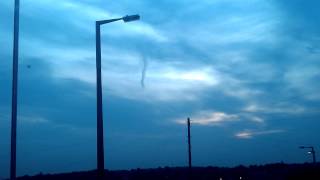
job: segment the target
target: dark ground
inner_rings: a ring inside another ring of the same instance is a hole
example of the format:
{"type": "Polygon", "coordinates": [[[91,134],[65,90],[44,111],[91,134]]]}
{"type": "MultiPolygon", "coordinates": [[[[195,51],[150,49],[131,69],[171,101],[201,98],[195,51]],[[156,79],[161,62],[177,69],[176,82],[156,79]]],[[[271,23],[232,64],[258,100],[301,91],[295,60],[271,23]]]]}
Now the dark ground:
{"type": "MultiPolygon", "coordinates": [[[[192,179],[197,180],[268,180],[320,180],[320,164],[289,164],[280,163],[276,164],[271,164],[259,166],[248,166],[250,167],[240,166],[232,168],[210,167],[194,167],[192,170],[192,179]]],[[[164,179],[169,180],[183,180],[188,179],[188,168],[180,167],[163,167],[165,168],[147,169],[137,169],[125,171],[111,171],[105,170],[106,174],[104,179],[111,180],[160,180],[164,179]]],[[[96,171],[89,171],[85,172],[77,172],[58,174],[39,174],[35,176],[27,176],[19,177],[18,180],[71,180],[75,179],[84,180],[92,180],[97,179],[96,171]]]]}

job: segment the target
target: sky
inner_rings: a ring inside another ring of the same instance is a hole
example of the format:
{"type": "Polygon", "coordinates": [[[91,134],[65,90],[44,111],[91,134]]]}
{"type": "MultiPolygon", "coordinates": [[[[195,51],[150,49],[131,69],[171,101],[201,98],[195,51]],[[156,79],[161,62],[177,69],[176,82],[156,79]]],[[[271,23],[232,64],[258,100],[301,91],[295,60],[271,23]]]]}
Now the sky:
{"type": "MultiPolygon", "coordinates": [[[[157,1],[145,0],[133,1],[125,0],[113,1],[91,0],[21,0],[20,26],[17,168],[17,175],[88,170],[96,168],[96,103],[95,60],[95,21],[121,17],[128,14],[140,14],[140,21],[125,23],[120,21],[102,26],[102,65],[105,157],[105,167],[111,170],[141,168],[154,168],[166,166],[187,166],[187,136],[186,119],[190,116],[191,122],[193,165],[198,166],[233,166],[279,162],[300,163],[311,161],[311,156],[297,146],[311,145],[320,150],[319,130],[320,124],[320,14],[318,10],[320,2],[316,0],[193,0],[157,1]]],[[[12,59],[13,19],[13,1],[6,0],[0,2],[0,177],[9,177],[12,59]]]]}

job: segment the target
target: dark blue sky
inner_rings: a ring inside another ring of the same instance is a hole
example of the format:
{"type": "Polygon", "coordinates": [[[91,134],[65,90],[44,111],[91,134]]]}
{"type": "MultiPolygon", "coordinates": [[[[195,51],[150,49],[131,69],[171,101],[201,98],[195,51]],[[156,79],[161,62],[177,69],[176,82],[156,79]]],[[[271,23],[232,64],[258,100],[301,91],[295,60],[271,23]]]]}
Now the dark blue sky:
{"type": "MultiPolygon", "coordinates": [[[[95,129],[96,125],[95,70],[95,36],[94,21],[140,13],[141,21],[129,23],[117,22],[102,27],[102,49],[105,140],[105,161],[107,169],[145,168],[163,166],[185,166],[187,162],[186,118],[190,117],[192,121],[193,160],[195,166],[228,166],[269,163],[283,161],[289,163],[309,161],[308,155],[297,147],[301,145],[313,145],[320,150],[319,118],[320,112],[320,14],[318,10],[320,3],[316,0],[210,0],[200,1],[190,0],[134,1],[124,0],[107,2],[100,0],[21,0],[18,134],[17,175],[45,172],[62,172],[94,169],[96,164],[96,144],[95,129]],[[144,87],[141,83],[142,70],[146,67],[144,87]]],[[[7,177],[9,173],[12,52],[13,1],[0,1],[0,150],[0,177],[7,177]]]]}

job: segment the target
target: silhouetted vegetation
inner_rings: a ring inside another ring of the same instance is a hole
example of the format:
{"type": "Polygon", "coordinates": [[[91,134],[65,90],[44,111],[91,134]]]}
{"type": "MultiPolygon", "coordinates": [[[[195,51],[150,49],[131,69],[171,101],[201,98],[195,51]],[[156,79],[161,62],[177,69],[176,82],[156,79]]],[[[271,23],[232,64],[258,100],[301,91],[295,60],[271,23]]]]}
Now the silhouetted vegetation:
{"type": "MultiPolygon", "coordinates": [[[[210,167],[196,167],[192,168],[192,178],[188,177],[188,168],[184,167],[176,167],[172,168],[168,167],[152,169],[140,169],[117,171],[106,171],[104,179],[111,180],[160,180],[164,179],[169,180],[183,180],[187,179],[202,180],[273,180],[320,180],[320,164],[290,164],[278,163],[276,164],[272,164],[257,166],[256,165],[247,167],[243,166],[240,166],[232,168],[210,167]]],[[[39,174],[35,176],[25,176],[17,178],[20,180],[57,180],[55,179],[64,180],[71,180],[75,179],[80,180],[88,180],[97,179],[96,171],[88,171],[86,172],[76,172],[60,174],[39,174]]]]}

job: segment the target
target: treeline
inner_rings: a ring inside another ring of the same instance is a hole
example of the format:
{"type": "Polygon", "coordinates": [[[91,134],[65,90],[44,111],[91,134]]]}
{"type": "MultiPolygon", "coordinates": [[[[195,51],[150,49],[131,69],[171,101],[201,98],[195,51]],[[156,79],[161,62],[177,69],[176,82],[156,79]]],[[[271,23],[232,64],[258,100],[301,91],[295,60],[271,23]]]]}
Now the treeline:
{"type": "MultiPolygon", "coordinates": [[[[104,179],[109,180],[191,180],[189,179],[196,180],[299,180],[320,180],[320,164],[290,164],[279,163],[275,164],[272,164],[256,166],[251,166],[247,167],[243,166],[239,166],[232,168],[210,167],[194,167],[191,171],[187,168],[183,167],[161,167],[153,169],[138,169],[118,171],[110,171],[106,170],[104,179]]],[[[39,174],[35,176],[24,176],[17,179],[21,180],[90,180],[97,179],[96,171],[88,171],[86,172],[77,172],[58,174],[39,174]]]]}

